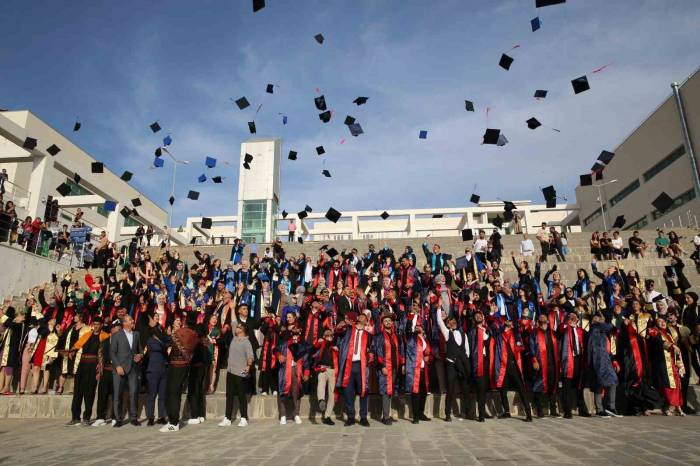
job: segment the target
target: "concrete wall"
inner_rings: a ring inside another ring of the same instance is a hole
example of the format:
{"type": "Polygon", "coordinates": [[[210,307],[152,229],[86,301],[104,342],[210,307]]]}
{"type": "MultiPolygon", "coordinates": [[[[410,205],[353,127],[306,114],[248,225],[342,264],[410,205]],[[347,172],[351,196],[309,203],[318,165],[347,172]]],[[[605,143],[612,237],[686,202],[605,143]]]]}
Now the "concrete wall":
{"type": "Polygon", "coordinates": [[[60,274],[69,268],[64,265],[4,244],[0,244],[0,264],[4,264],[0,269],[0,295],[3,299],[21,295],[33,287],[50,281],[52,272],[60,274]]]}

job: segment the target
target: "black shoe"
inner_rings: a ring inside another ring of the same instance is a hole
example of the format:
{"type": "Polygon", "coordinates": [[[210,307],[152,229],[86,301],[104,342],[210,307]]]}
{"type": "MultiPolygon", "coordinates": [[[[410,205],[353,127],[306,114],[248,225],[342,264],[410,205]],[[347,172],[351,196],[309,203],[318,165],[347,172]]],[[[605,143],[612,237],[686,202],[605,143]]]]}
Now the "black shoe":
{"type": "Polygon", "coordinates": [[[445,422],[452,422],[452,419],[450,415],[448,415],[450,414],[446,415],[445,420],[445,422]]]}
{"type": "Polygon", "coordinates": [[[349,418],[345,421],[344,426],[346,427],[354,425],[356,422],[354,418],[349,418]]]}
{"type": "Polygon", "coordinates": [[[482,416],[485,419],[493,419],[493,416],[489,415],[490,414],[486,414],[482,416]]]}
{"type": "Polygon", "coordinates": [[[499,415],[498,414],[498,419],[506,419],[511,418],[511,414],[509,412],[505,412],[499,415]]]}
{"type": "Polygon", "coordinates": [[[118,428],[123,426],[124,425],[124,421],[118,420],[117,419],[113,425],[114,428],[118,428]]]}
{"type": "MultiPolygon", "coordinates": [[[[693,408],[689,406],[685,406],[681,409],[687,414],[693,415],[697,414],[697,411],[693,408]]],[[[616,410],[608,410],[616,413],[614,414],[617,414],[616,410]]]]}
{"type": "Polygon", "coordinates": [[[559,418],[562,417],[557,411],[550,411],[550,416],[553,417],[559,418]]]}
{"type": "Polygon", "coordinates": [[[477,420],[477,422],[485,422],[485,418],[483,416],[479,416],[477,420]]]}
{"type": "Polygon", "coordinates": [[[533,419],[531,415],[527,415],[524,421],[527,422],[533,422],[533,419]]]}
{"type": "Polygon", "coordinates": [[[164,417],[161,417],[156,420],[156,423],[160,425],[164,425],[168,423],[164,417]]]}
{"type": "Polygon", "coordinates": [[[326,417],[322,419],[322,423],[330,426],[335,425],[335,423],[330,417],[326,417]]]}
{"type": "Polygon", "coordinates": [[[545,417],[544,414],[545,413],[541,410],[537,410],[536,416],[538,417],[536,418],[540,418],[540,419],[545,417]]]}
{"type": "Polygon", "coordinates": [[[565,413],[563,417],[565,419],[572,419],[573,417],[574,416],[570,413],[565,413]]]}
{"type": "Polygon", "coordinates": [[[419,424],[419,420],[418,419],[414,419],[410,422],[412,422],[412,424],[419,424]]]}
{"type": "Polygon", "coordinates": [[[82,421],[82,424],[85,426],[91,426],[92,422],[88,419],[86,419],[82,421]]]}
{"type": "Polygon", "coordinates": [[[131,425],[134,426],[141,426],[141,422],[136,419],[132,419],[130,422],[131,425]]]}
{"type": "Polygon", "coordinates": [[[149,418],[147,424],[147,426],[153,426],[155,425],[155,421],[154,418],[149,418]]]}
{"type": "Polygon", "coordinates": [[[359,423],[361,426],[365,427],[369,427],[370,425],[367,419],[366,418],[362,418],[359,423]]]}
{"type": "Polygon", "coordinates": [[[418,418],[420,421],[424,421],[428,422],[431,421],[431,418],[429,418],[424,414],[420,414],[418,417],[418,418]]]}

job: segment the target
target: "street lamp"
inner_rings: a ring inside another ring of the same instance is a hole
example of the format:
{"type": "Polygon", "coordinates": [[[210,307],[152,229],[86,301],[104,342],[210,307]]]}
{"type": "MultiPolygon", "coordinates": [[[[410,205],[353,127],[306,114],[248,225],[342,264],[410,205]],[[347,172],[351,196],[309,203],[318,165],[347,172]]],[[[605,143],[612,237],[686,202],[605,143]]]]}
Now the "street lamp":
{"type": "MultiPolygon", "coordinates": [[[[173,174],[172,179],[171,198],[174,198],[175,189],[176,181],[176,173],[177,165],[181,164],[184,165],[188,165],[190,161],[184,160],[180,160],[174,157],[168,150],[162,151],[167,154],[171,158],[173,162],[173,174]]],[[[172,222],[173,210],[174,202],[170,204],[169,218],[168,225],[168,243],[170,243],[170,232],[172,228],[172,222]]]]}
{"type": "Polygon", "coordinates": [[[600,206],[601,214],[602,215],[604,231],[607,231],[606,218],[605,211],[604,211],[602,198],[601,187],[611,184],[615,183],[619,180],[615,179],[614,179],[607,182],[601,184],[595,185],[597,187],[598,191],[598,198],[600,206]]]}

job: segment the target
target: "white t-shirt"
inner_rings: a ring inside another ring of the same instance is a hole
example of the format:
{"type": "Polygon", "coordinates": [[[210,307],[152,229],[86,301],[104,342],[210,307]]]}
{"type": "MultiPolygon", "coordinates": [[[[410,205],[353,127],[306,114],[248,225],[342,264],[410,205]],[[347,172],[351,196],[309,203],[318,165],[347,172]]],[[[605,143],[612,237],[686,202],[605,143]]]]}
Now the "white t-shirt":
{"type": "Polygon", "coordinates": [[[520,250],[521,248],[521,253],[534,251],[534,246],[532,240],[528,238],[521,241],[521,245],[520,250]]]}
{"type": "Polygon", "coordinates": [[[486,252],[488,244],[487,240],[478,238],[474,241],[474,243],[473,247],[475,252],[480,253],[486,252]]]}
{"type": "Polygon", "coordinates": [[[622,238],[618,237],[619,238],[613,238],[611,242],[614,249],[622,249],[623,247],[623,242],[622,238]]]}

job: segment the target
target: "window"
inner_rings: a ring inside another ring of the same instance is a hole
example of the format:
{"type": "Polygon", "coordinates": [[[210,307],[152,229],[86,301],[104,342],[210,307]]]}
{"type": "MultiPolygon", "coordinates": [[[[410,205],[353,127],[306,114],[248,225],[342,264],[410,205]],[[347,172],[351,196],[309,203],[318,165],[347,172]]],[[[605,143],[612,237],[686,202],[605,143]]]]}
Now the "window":
{"type": "Polygon", "coordinates": [[[258,242],[264,242],[267,225],[267,203],[264,199],[259,201],[244,201],[243,206],[241,233],[242,239],[247,242],[250,242],[254,236],[258,242]]]}
{"type": "Polygon", "coordinates": [[[71,178],[67,178],[65,183],[71,188],[71,192],[67,195],[70,196],[89,195],[93,194],[85,188],[81,186],[72,179],[71,178]]]}
{"type": "Polygon", "coordinates": [[[130,216],[130,217],[124,219],[124,226],[127,227],[137,227],[141,225],[142,225],[142,223],[130,216]]]}
{"type": "Polygon", "coordinates": [[[610,206],[614,206],[625,198],[630,194],[640,187],[640,182],[638,178],[636,180],[609,199],[610,206]]]}
{"type": "Polygon", "coordinates": [[[677,147],[674,151],[656,164],[650,169],[643,173],[643,177],[645,182],[646,182],[653,178],[657,174],[673,163],[676,160],[684,155],[685,155],[685,149],[683,145],[677,147]]]}
{"type": "Polygon", "coordinates": [[[670,208],[666,211],[662,213],[655,209],[651,214],[654,221],[655,220],[667,214],[688,202],[695,198],[695,193],[694,189],[690,189],[673,200],[673,203],[670,208]]]}
{"type": "MultiPolygon", "coordinates": [[[[586,226],[591,223],[597,219],[601,216],[601,212],[600,208],[598,208],[591,214],[583,220],[583,225],[586,226]]],[[[607,207],[604,203],[603,207],[603,211],[607,211],[607,207]]]]}
{"type": "Polygon", "coordinates": [[[110,212],[106,211],[103,206],[98,206],[96,209],[97,213],[102,216],[104,217],[108,217],[110,212]]]}
{"type": "Polygon", "coordinates": [[[67,214],[61,212],[60,217],[63,219],[67,221],[72,222],[73,218],[73,217],[67,214]]]}
{"type": "Polygon", "coordinates": [[[633,223],[630,224],[626,226],[623,230],[635,230],[642,229],[649,224],[646,214],[644,216],[633,223]]]}

